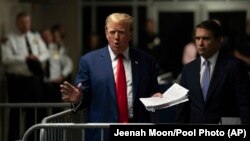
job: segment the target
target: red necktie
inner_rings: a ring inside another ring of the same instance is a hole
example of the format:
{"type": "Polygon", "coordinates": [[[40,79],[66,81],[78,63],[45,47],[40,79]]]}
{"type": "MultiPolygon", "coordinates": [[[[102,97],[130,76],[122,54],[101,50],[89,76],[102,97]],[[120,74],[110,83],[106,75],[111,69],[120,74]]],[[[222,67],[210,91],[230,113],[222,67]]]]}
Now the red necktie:
{"type": "Polygon", "coordinates": [[[127,123],[128,121],[128,110],[127,93],[127,86],[126,81],[125,70],[123,64],[123,55],[119,54],[117,55],[118,61],[117,65],[116,80],[116,86],[117,98],[118,106],[119,118],[119,122],[124,123],[124,122],[127,123]]]}

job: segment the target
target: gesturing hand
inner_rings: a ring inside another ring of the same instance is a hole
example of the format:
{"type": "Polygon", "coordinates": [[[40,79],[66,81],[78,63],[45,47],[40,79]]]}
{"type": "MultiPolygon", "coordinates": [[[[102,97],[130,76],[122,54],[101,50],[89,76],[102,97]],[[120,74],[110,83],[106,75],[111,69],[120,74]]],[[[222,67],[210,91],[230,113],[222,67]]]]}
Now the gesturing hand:
{"type": "Polygon", "coordinates": [[[62,100],[66,102],[70,102],[75,104],[79,103],[81,99],[82,91],[81,92],[82,88],[81,89],[82,84],[80,83],[76,86],[78,87],[75,87],[68,82],[66,80],[64,83],[60,85],[62,96],[62,100]]]}

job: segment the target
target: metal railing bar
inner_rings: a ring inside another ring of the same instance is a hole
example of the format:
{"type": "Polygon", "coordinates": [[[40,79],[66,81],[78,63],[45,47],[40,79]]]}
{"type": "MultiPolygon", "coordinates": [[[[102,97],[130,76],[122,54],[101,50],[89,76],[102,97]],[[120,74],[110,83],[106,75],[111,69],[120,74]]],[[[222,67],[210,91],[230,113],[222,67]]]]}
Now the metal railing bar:
{"type": "MultiPolygon", "coordinates": [[[[19,125],[19,139],[22,135],[22,131],[21,133],[22,129],[22,123],[23,119],[22,114],[23,116],[22,112],[22,108],[19,108],[19,122],[20,120],[19,125]]],[[[11,110],[11,109],[10,108],[10,110],[11,110]]],[[[10,120],[10,122],[11,122],[11,121],[10,120]]]]}
{"type": "Polygon", "coordinates": [[[0,103],[0,109],[1,107],[16,108],[21,108],[19,107],[26,108],[35,108],[33,107],[42,108],[49,108],[47,107],[56,108],[65,107],[69,107],[72,105],[69,103],[0,103]]]}
{"type": "Polygon", "coordinates": [[[38,124],[34,125],[27,130],[24,135],[22,139],[22,141],[27,141],[28,137],[33,131],[34,130],[40,129],[43,128],[47,129],[50,128],[56,129],[63,128],[74,129],[91,128],[109,128],[111,124],[112,125],[155,125],[152,123],[86,123],[82,124],[68,123],[45,123],[47,124],[41,123],[43,124],[38,124]]]}
{"type": "MultiPolygon", "coordinates": [[[[35,124],[36,124],[38,120],[37,121],[38,108],[42,109],[42,108],[46,109],[50,109],[51,114],[50,115],[52,114],[52,109],[55,108],[61,108],[68,109],[72,106],[71,105],[70,103],[57,102],[59,103],[0,103],[0,109],[3,109],[4,114],[3,119],[4,126],[3,135],[3,139],[6,140],[8,139],[9,133],[10,132],[8,128],[10,128],[9,125],[11,121],[9,121],[9,116],[12,110],[16,111],[16,113],[18,116],[19,122],[19,126],[18,128],[19,132],[17,136],[21,139],[23,135],[25,132],[24,122],[25,116],[28,116],[25,109],[30,109],[34,110],[34,115],[35,113],[34,120],[35,124]],[[15,109],[17,110],[14,110],[15,109]]],[[[38,133],[34,133],[36,134],[38,133]]],[[[36,136],[38,135],[34,135],[36,136]]]]}
{"type": "Polygon", "coordinates": [[[65,115],[66,115],[73,112],[73,110],[72,109],[68,109],[68,110],[63,111],[53,115],[46,117],[42,120],[42,123],[46,123],[47,121],[55,118],[58,117],[65,115]]]}

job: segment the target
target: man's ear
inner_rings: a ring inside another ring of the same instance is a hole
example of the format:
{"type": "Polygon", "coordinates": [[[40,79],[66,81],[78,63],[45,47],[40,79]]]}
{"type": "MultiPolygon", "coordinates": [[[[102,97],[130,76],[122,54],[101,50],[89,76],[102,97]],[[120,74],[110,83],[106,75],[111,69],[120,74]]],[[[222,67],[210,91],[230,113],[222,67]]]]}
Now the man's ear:
{"type": "Polygon", "coordinates": [[[224,39],[223,37],[220,37],[217,39],[218,43],[222,43],[224,39]]]}

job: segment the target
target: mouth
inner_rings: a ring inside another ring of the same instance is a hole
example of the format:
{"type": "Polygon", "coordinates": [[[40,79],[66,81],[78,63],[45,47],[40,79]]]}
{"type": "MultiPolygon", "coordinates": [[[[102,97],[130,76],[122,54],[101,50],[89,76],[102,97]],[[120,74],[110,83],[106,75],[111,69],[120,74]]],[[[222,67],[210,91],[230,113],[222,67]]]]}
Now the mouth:
{"type": "Polygon", "coordinates": [[[207,50],[206,49],[205,47],[198,47],[198,50],[203,51],[207,50]]]}
{"type": "Polygon", "coordinates": [[[115,48],[116,47],[119,47],[119,43],[114,43],[115,48]]]}

